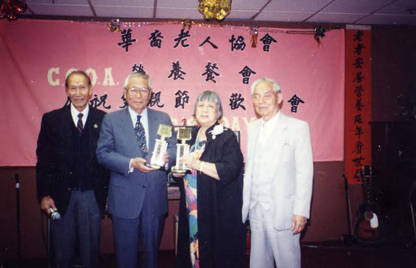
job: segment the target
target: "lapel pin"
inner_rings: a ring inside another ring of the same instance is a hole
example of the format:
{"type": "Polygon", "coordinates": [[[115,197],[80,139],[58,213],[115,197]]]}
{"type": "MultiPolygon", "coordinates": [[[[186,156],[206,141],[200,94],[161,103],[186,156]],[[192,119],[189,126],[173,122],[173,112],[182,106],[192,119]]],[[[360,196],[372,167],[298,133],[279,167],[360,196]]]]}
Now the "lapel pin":
{"type": "Polygon", "coordinates": [[[98,128],[98,124],[94,124],[93,126],[96,130],[98,128]]]}

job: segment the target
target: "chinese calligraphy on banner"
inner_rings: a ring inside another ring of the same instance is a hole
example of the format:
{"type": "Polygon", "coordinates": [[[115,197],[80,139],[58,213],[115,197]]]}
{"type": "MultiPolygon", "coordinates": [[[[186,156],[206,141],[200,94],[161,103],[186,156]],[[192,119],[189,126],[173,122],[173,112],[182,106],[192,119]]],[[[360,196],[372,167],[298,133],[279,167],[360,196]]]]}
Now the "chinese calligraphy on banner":
{"type": "Polygon", "coordinates": [[[360,183],[359,173],[361,168],[367,165],[371,165],[371,129],[369,123],[371,119],[371,30],[354,30],[346,30],[346,95],[345,100],[346,104],[345,113],[345,161],[346,175],[349,183],[352,184],[360,183]]]}
{"type": "Polygon", "coordinates": [[[196,97],[204,90],[215,90],[220,95],[224,109],[224,124],[232,129],[241,131],[241,148],[245,152],[247,124],[255,118],[251,100],[250,86],[257,78],[268,77],[277,80],[282,89],[285,102],[282,109],[287,114],[305,120],[310,124],[314,161],[343,161],[343,148],[344,88],[345,56],[344,29],[329,30],[319,45],[310,34],[286,34],[283,28],[259,28],[257,46],[252,48],[250,28],[243,26],[213,26],[201,24],[184,27],[181,23],[147,22],[123,23],[120,32],[110,32],[105,22],[48,21],[21,19],[11,24],[0,20],[0,55],[2,90],[0,105],[2,110],[0,132],[2,137],[0,144],[3,152],[0,157],[0,166],[30,166],[36,163],[35,149],[42,113],[67,105],[64,87],[65,76],[73,69],[85,70],[90,76],[95,89],[90,104],[109,113],[126,107],[122,89],[125,77],[132,71],[144,72],[151,76],[153,93],[149,104],[150,108],[165,111],[170,115],[174,124],[193,123],[192,116],[196,97]]]}

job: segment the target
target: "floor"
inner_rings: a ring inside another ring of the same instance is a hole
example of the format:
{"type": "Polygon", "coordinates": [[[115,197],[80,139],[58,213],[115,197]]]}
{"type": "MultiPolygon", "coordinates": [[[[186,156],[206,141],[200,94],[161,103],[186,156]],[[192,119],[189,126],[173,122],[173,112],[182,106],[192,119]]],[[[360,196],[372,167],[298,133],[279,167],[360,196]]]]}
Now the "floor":
{"type": "MultiPolygon", "coordinates": [[[[416,249],[415,245],[405,246],[401,245],[397,246],[393,245],[373,246],[369,245],[365,246],[356,244],[348,245],[340,241],[329,241],[317,243],[302,243],[302,268],[331,268],[333,267],[340,268],[399,268],[416,267],[416,249]]],[[[10,260],[6,262],[0,263],[0,268],[28,267],[35,268],[48,267],[48,263],[46,259],[24,259],[19,266],[16,260],[10,260]]],[[[175,267],[175,256],[173,251],[161,251],[159,255],[159,268],[171,268],[175,267]]],[[[110,254],[102,255],[102,268],[109,268],[116,267],[115,256],[110,254]]],[[[241,268],[248,268],[249,258],[247,255],[246,267],[241,268]]]]}

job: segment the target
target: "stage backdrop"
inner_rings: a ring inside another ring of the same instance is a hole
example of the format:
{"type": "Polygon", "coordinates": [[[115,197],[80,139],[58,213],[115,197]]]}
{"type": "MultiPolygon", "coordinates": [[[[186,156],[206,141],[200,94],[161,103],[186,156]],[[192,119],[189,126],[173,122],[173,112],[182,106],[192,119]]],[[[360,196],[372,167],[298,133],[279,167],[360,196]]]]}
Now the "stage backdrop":
{"type": "Polygon", "coordinates": [[[12,23],[0,21],[0,38],[1,123],[0,128],[1,140],[0,166],[33,166],[36,162],[35,149],[42,113],[62,107],[66,102],[64,83],[66,74],[74,69],[86,70],[94,82],[94,93],[91,103],[99,108],[109,112],[126,107],[122,95],[122,88],[125,77],[132,71],[143,71],[151,76],[153,95],[149,107],[168,112],[175,124],[192,123],[193,108],[196,97],[204,90],[214,90],[220,95],[224,108],[224,124],[235,130],[240,130],[242,135],[241,144],[244,153],[245,149],[247,123],[255,117],[250,95],[250,85],[256,78],[267,77],[274,78],[281,86],[285,100],[283,110],[287,114],[305,120],[310,123],[314,161],[343,161],[344,101],[344,30],[329,30],[318,43],[306,29],[257,28],[257,37],[249,27],[237,26],[211,26],[200,23],[161,22],[155,23],[142,22],[122,23],[120,32],[111,32],[106,22],[45,21],[21,19],[12,23]]]}

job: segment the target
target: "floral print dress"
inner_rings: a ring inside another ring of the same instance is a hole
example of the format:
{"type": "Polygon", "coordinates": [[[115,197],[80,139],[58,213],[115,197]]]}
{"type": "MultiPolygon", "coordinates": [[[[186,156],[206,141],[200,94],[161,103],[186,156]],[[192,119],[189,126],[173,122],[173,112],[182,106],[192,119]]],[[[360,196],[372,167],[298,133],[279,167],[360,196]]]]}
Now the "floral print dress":
{"type": "MultiPolygon", "coordinates": [[[[184,180],[184,185],[186,197],[186,205],[188,212],[189,231],[189,235],[191,263],[193,268],[199,268],[199,258],[198,235],[198,220],[197,197],[197,171],[193,169],[191,173],[186,174],[184,180]]],[[[195,144],[190,147],[190,152],[203,149],[207,141],[201,141],[196,138],[195,144]]]]}

